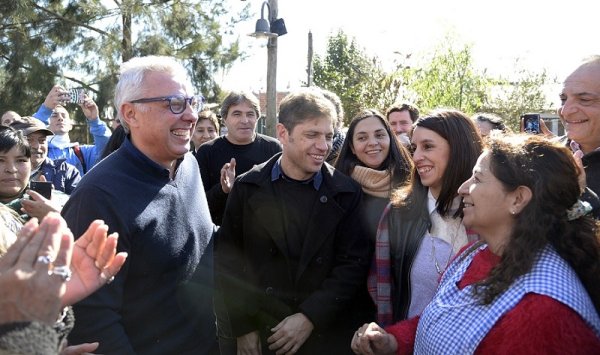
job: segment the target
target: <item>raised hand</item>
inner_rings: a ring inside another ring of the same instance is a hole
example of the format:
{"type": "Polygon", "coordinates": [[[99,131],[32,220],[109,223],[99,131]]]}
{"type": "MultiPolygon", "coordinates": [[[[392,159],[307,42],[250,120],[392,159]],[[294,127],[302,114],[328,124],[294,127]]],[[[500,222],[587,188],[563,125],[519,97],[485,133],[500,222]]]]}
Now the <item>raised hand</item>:
{"type": "Polygon", "coordinates": [[[72,276],[67,285],[67,289],[62,301],[64,306],[72,304],[86,297],[110,281],[123,265],[127,257],[127,253],[124,252],[116,253],[118,234],[115,233],[108,235],[108,227],[102,220],[95,220],[90,225],[84,234],[75,242],[71,266],[72,276]]]}
{"type": "Polygon", "coordinates": [[[0,311],[3,323],[38,321],[51,325],[55,323],[62,308],[61,299],[66,290],[66,283],[69,277],[69,269],[73,244],[73,238],[68,229],[64,220],[56,213],[50,213],[39,226],[35,218],[26,223],[19,233],[19,238],[0,259],[0,311]]]}
{"type": "Polygon", "coordinates": [[[230,162],[225,164],[224,165],[221,170],[221,185],[223,192],[228,194],[233,186],[235,180],[236,172],[235,173],[236,162],[235,158],[231,158],[230,162]]]}

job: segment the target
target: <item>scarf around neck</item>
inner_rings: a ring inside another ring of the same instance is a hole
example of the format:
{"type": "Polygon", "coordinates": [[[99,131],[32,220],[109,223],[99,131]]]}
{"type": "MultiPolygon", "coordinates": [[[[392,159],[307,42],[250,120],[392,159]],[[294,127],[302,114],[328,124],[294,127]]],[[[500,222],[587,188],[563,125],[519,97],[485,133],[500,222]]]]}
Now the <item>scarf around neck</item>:
{"type": "Polygon", "coordinates": [[[391,188],[391,173],[387,170],[377,170],[362,166],[356,165],[351,173],[351,177],[361,185],[364,192],[375,197],[387,198],[390,196],[391,188]]]}
{"type": "Polygon", "coordinates": [[[56,147],[60,149],[70,148],[71,147],[78,144],[77,142],[71,142],[68,134],[63,134],[65,135],[55,135],[50,138],[48,144],[52,146],[56,147]]]}

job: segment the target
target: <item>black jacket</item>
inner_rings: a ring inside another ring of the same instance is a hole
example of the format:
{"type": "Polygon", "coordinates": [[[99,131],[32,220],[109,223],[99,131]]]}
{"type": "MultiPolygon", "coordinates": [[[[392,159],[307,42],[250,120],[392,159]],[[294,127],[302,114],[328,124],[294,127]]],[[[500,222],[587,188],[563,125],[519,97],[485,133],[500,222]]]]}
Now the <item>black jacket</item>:
{"type": "Polygon", "coordinates": [[[427,194],[427,188],[418,185],[413,192],[410,201],[407,205],[390,209],[388,219],[388,227],[392,259],[391,267],[392,279],[392,297],[393,321],[396,322],[403,320],[407,317],[411,299],[411,281],[410,276],[413,263],[422,240],[427,231],[430,229],[431,225],[427,203],[428,199],[427,194]]]}
{"type": "Polygon", "coordinates": [[[364,323],[374,319],[374,306],[366,291],[366,280],[372,251],[360,217],[361,189],[353,180],[343,175],[327,164],[322,167],[323,181],[318,192],[318,197],[307,224],[307,230],[299,260],[291,260],[285,238],[285,222],[271,179],[271,171],[280,154],[237,178],[228,200],[223,222],[215,245],[218,276],[221,281],[234,336],[238,337],[256,330],[260,331],[264,354],[268,353],[266,339],[271,333],[271,329],[287,316],[300,312],[310,319],[315,328],[298,353],[311,354],[338,354],[351,353],[350,344],[354,331],[364,323]],[[296,275],[290,272],[289,263],[298,265],[296,275]]]}
{"type": "MultiPolygon", "coordinates": [[[[586,175],[586,179],[587,187],[581,198],[581,199],[590,203],[593,207],[592,214],[596,219],[600,219],[600,198],[599,200],[600,192],[600,151],[596,150],[583,155],[582,161],[586,175]]],[[[566,136],[560,137],[560,142],[564,144],[568,147],[570,146],[570,141],[566,136]]]]}

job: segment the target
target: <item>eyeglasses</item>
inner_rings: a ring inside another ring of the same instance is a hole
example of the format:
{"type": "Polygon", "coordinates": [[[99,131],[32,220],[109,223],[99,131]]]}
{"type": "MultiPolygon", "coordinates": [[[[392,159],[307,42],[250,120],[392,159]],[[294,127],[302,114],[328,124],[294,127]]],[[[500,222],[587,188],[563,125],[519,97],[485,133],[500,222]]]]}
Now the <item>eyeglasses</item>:
{"type": "Polygon", "coordinates": [[[193,111],[197,113],[202,110],[204,99],[202,96],[185,97],[181,95],[176,95],[174,96],[161,97],[149,98],[143,98],[135,100],[129,101],[132,103],[146,103],[155,102],[168,101],[170,111],[174,114],[179,114],[185,111],[187,105],[189,104],[193,111]]]}

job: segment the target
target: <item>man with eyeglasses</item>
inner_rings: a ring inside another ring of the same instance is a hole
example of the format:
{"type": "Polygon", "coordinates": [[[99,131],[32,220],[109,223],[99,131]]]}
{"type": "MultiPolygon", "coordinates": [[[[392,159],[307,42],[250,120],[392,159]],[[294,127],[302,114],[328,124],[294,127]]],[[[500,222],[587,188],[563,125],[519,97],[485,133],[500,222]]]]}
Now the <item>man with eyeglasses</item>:
{"type": "Polygon", "coordinates": [[[207,354],[216,348],[215,318],[213,312],[213,233],[215,227],[211,220],[196,160],[189,151],[191,139],[202,103],[201,98],[195,96],[185,68],[171,57],[150,56],[132,59],[122,65],[114,99],[118,118],[128,135],[120,148],[97,164],[82,180],[63,209],[64,216],[75,235],[80,235],[92,220],[101,219],[110,227],[109,232],[119,232],[118,250],[127,252],[129,257],[114,281],[73,307],[77,321],[69,338],[74,343],[99,341],[97,352],[116,354],[207,354]]]}

